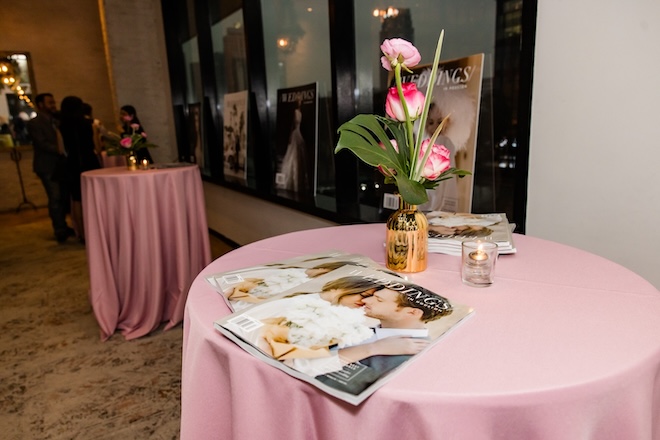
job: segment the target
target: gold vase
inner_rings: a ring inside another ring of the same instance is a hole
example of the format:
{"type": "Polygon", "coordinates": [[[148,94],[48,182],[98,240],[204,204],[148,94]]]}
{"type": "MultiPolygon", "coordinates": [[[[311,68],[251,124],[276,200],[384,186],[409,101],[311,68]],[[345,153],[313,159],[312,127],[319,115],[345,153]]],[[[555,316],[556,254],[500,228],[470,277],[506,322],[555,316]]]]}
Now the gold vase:
{"type": "Polygon", "coordinates": [[[416,205],[410,205],[400,197],[400,206],[398,210],[391,214],[387,221],[386,242],[386,253],[387,267],[392,271],[412,273],[424,271],[427,267],[428,239],[428,222],[425,214],[419,211],[416,205]]]}
{"type": "Polygon", "coordinates": [[[126,163],[128,170],[132,171],[137,170],[137,156],[134,154],[130,154],[126,156],[126,163]]]}

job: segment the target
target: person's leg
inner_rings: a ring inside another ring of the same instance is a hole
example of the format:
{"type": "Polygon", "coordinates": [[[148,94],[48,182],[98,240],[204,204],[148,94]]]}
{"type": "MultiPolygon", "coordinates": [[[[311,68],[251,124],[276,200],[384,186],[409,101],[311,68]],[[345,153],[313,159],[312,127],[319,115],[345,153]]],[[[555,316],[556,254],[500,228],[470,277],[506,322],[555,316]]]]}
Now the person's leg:
{"type": "Polygon", "coordinates": [[[76,234],[79,240],[84,243],[85,241],[84,227],[81,201],[71,200],[71,210],[72,220],[76,234]]]}
{"type": "Polygon", "coordinates": [[[58,241],[63,242],[70,234],[70,229],[66,222],[66,214],[65,207],[62,202],[60,186],[59,182],[52,180],[50,175],[38,174],[38,176],[42,182],[48,198],[48,210],[55,236],[58,241]]]}

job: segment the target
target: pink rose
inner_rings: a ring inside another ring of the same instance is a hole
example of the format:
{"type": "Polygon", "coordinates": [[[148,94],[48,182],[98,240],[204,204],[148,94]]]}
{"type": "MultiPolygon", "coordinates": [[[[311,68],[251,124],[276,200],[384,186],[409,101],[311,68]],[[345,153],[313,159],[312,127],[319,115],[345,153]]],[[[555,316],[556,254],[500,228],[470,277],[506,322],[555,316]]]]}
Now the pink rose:
{"type": "Polygon", "coordinates": [[[131,148],[132,146],[132,142],[131,138],[127,137],[125,137],[120,140],[120,145],[125,148],[131,148]]]}
{"type": "Polygon", "coordinates": [[[124,115],[126,116],[122,116],[122,120],[126,122],[130,122],[132,119],[133,118],[129,115],[124,115]]]}
{"type": "MultiPolygon", "coordinates": [[[[420,116],[422,112],[425,100],[425,96],[422,92],[418,91],[415,83],[402,83],[402,88],[404,99],[408,108],[408,111],[411,118],[413,120],[420,116]]],[[[391,87],[388,92],[385,106],[386,114],[393,119],[404,122],[406,119],[402,103],[399,98],[398,92],[396,87],[391,87]]]]}
{"type": "Polygon", "coordinates": [[[384,55],[381,59],[382,67],[389,71],[398,64],[402,64],[407,67],[412,67],[417,65],[421,60],[421,56],[418,50],[409,41],[398,38],[384,40],[380,48],[384,55]]]}
{"type": "Polygon", "coordinates": [[[130,124],[131,128],[134,130],[138,130],[140,127],[140,125],[136,123],[132,123],[134,124],[130,124]]]}
{"type": "MultiPolygon", "coordinates": [[[[393,177],[396,173],[394,169],[386,169],[383,167],[379,165],[377,168],[384,176],[389,177],[393,177]]],[[[399,152],[398,147],[396,140],[390,140],[394,148],[397,153],[399,152]]],[[[379,146],[384,150],[386,150],[386,146],[379,142],[379,146]]]]}
{"type": "MultiPolygon", "coordinates": [[[[445,146],[434,144],[426,163],[424,165],[421,176],[429,180],[436,180],[442,173],[450,168],[450,151],[445,146]]],[[[422,161],[428,147],[430,141],[428,139],[422,142],[419,155],[420,160],[422,161]]]]}
{"type": "Polygon", "coordinates": [[[147,138],[147,134],[144,132],[142,132],[141,135],[143,138],[147,138]]]}

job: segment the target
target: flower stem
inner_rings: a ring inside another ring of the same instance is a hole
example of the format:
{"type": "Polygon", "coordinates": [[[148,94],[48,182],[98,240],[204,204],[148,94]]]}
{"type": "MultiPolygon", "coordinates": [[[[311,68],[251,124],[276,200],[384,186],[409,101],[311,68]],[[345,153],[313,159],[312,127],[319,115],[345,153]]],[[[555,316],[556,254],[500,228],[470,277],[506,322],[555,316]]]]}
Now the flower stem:
{"type": "Polygon", "coordinates": [[[411,166],[408,172],[409,177],[412,178],[415,173],[416,165],[416,156],[413,155],[414,151],[414,128],[409,113],[408,107],[402,89],[401,69],[401,65],[399,62],[395,67],[394,74],[395,72],[395,78],[398,95],[404,111],[407,138],[407,144],[411,158],[411,166]]]}

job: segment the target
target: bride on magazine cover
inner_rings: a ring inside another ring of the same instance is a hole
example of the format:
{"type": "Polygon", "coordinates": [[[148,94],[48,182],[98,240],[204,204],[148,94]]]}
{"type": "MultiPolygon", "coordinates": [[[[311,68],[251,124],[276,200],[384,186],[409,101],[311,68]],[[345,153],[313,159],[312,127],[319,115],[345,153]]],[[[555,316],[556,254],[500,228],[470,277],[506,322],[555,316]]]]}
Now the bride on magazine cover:
{"type": "MultiPolygon", "coordinates": [[[[325,282],[318,292],[300,292],[292,293],[286,297],[269,301],[254,306],[237,315],[236,321],[228,323],[232,330],[249,343],[275,359],[282,360],[296,356],[308,356],[313,352],[318,356],[328,356],[329,339],[325,344],[315,342],[310,345],[310,339],[294,341],[288,329],[295,329],[299,336],[306,331],[310,334],[317,332],[315,339],[324,338],[334,339],[328,336],[339,333],[356,343],[354,335],[342,333],[342,328],[367,332],[361,334],[362,340],[372,336],[369,328],[377,323],[368,320],[361,309],[363,305],[363,298],[373,294],[381,285],[372,280],[359,276],[344,276],[325,282]],[[282,357],[277,351],[284,347],[289,349],[288,356],[282,357]],[[240,325],[247,321],[255,323],[247,328],[240,325]]],[[[343,345],[341,336],[331,343],[343,345]]]]}
{"type": "Polygon", "coordinates": [[[316,293],[296,293],[251,309],[240,316],[240,320],[248,319],[260,322],[260,330],[251,334],[241,333],[242,338],[284,364],[302,373],[336,389],[357,395],[378,379],[430,345],[427,323],[452,314],[453,308],[448,300],[419,286],[397,282],[402,291],[385,288],[382,283],[364,276],[348,276],[329,281],[316,293]],[[364,315],[362,323],[341,331],[342,326],[354,318],[347,315],[349,309],[361,309],[364,315]],[[319,300],[323,300],[339,314],[341,309],[345,323],[340,323],[335,319],[329,319],[326,312],[320,312],[319,300]],[[361,372],[349,381],[337,378],[346,378],[357,371],[361,372]],[[293,336],[294,332],[301,332],[307,336],[293,336]],[[300,317],[301,312],[307,315],[297,320],[290,316],[300,317]],[[312,308],[314,316],[308,313],[312,308]],[[365,326],[373,329],[367,332],[365,326]]]}
{"type": "Polygon", "coordinates": [[[250,272],[240,273],[242,281],[230,287],[221,280],[220,287],[227,299],[231,302],[232,308],[236,311],[243,309],[251,304],[262,302],[279,293],[295,287],[309,280],[325,274],[345,265],[359,265],[350,261],[329,261],[310,267],[284,266],[267,267],[250,272]]]}
{"type": "Polygon", "coordinates": [[[308,187],[310,183],[308,173],[306,144],[301,131],[302,115],[302,99],[298,98],[293,118],[292,129],[289,138],[287,149],[283,158],[280,173],[284,176],[284,181],[282,185],[283,189],[299,192],[308,187]]]}

